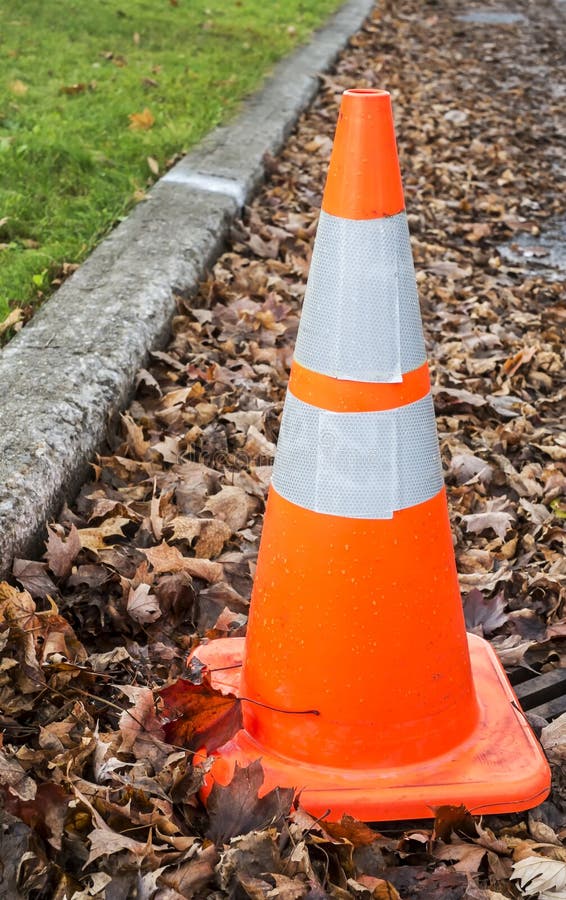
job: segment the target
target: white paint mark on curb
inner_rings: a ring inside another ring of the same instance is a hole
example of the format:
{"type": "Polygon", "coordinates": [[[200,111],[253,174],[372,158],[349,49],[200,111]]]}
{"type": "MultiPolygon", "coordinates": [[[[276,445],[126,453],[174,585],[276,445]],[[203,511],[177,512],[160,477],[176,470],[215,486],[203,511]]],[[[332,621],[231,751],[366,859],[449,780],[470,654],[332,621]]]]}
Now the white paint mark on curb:
{"type": "Polygon", "coordinates": [[[160,181],[185,185],[207,191],[224,194],[234,199],[240,208],[244,206],[246,195],[244,186],[236,180],[220,176],[216,176],[188,171],[186,169],[174,167],[160,181]]]}

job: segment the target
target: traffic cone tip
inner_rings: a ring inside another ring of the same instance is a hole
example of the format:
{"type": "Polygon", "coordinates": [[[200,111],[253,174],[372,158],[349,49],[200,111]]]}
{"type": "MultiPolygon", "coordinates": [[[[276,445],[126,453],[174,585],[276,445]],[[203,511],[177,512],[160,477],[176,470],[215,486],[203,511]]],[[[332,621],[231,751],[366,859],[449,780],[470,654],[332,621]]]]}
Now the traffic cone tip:
{"type": "Polygon", "coordinates": [[[322,203],[323,211],[341,217],[353,219],[371,219],[394,215],[404,210],[404,199],[397,153],[390,94],[386,91],[370,89],[353,89],[344,91],[322,203]]]}

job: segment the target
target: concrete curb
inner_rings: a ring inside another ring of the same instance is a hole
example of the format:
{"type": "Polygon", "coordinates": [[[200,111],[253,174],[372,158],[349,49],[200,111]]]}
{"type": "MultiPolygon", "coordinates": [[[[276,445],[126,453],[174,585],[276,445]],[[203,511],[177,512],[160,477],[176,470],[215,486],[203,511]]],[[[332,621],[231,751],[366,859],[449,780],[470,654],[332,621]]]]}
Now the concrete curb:
{"type": "Polygon", "coordinates": [[[317,73],[328,68],[373,7],[375,0],[349,0],[308,43],[276,66],[264,88],[246,102],[238,119],[214,131],[155,185],[150,194],[93,254],[0,354],[0,380],[5,394],[0,407],[0,577],[10,571],[13,558],[38,551],[48,521],[83,482],[88,464],[103,440],[111,417],[123,408],[131,394],[134,378],[151,349],[165,342],[175,307],[173,291],[191,292],[219,254],[229,227],[242,205],[249,200],[264,177],[264,153],[277,154],[302,111],[310,104],[318,88],[317,73]]]}

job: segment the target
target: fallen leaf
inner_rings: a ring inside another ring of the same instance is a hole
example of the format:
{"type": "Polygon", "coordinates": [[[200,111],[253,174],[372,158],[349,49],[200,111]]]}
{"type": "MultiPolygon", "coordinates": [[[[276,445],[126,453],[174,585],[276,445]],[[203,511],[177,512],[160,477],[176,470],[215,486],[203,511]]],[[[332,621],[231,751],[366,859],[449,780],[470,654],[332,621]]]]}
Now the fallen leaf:
{"type": "Polygon", "coordinates": [[[128,448],[136,459],[143,460],[150,446],[149,441],[145,440],[143,433],[143,429],[134,421],[131,415],[127,414],[122,414],[122,421],[126,430],[128,448]]]}
{"type": "Polygon", "coordinates": [[[458,484],[464,484],[476,479],[482,483],[489,484],[493,477],[494,468],[480,458],[470,453],[460,453],[453,456],[450,467],[450,473],[454,475],[458,484]]]}
{"type": "Polygon", "coordinates": [[[566,862],[539,856],[530,856],[513,864],[513,873],[510,879],[519,881],[520,886],[528,895],[537,893],[540,900],[564,900],[566,896],[566,862]]]}
{"type": "Polygon", "coordinates": [[[47,573],[47,564],[38,561],[19,559],[16,558],[13,563],[12,574],[29,593],[34,597],[44,598],[49,595],[56,596],[58,591],[56,586],[47,573]]]}
{"type": "Polygon", "coordinates": [[[523,640],[520,635],[514,634],[507,637],[500,637],[493,638],[491,642],[501,662],[508,667],[515,666],[519,666],[523,664],[526,652],[533,646],[534,642],[523,640]]]}
{"type": "Polygon", "coordinates": [[[151,172],[155,175],[159,175],[159,164],[157,160],[153,157],[149,156],[147,159],[148,166],[151,172]]]}
{"type": "Polygon", "coordinates": [[[162,440],[151,445],[151,451],[160,454],[164,461],[171,464],[174,464],[178,462],[182,454],[181,445],[181,438],[166,435],[162,440]]]}
{"type": "Polygon", "coordinates": [[[68,95],[74,95],[86,92],[87,87],[87,83],[76,83],[70,85],[62,86],[60,89],[60,93],[68,95]]]}
{"type": "MultiPolygon", "coordinates": [[[[247,885],[253,884],[252,880],[261,876],[271,878],[274,873],[279,873],[284,869],[277,845],[277,831],[273,828],[260,831],[255,830],[231,839],[229,847],[222,852],[217,870],[220,887],[227,892],[234,888],[236,879],[240,884],[247,885]]],[[[305,884],[299,883],[304,895],[305,884]]],[[[272,887],[267,883],[268,890],[272,887]]]]}
{"type": "Polygon", "coordinates": [[[121,751],[126,752],[131,751],[139,737],[151,736],[159,739],[163,739],[163,731],[161,723],[157,715],[154,695],[152,690],[148,687],[127,686],[121,685],[120,689],[135,703],[132,707],[123,711],[119,721],[119,727],[122,740],[121,751]]]}
{"type": "Polygon", "coordinates": [[[68,535],[64,538],[56,529],[52,524],[48,528],[48,539],[46,545],[45,557],[49,568],[57,577],[66,578],[71,572],[73,563],[81,548],[81,539],[78,531],[74,524],[72,525],[68,535]]]}
{"type": "Polygon", "coordinates": [[[207,637],[211,639],[218,636],[226,637],[227,636],[243,636],[245,633],[245,626],[247,622],[247,615],[235,613],[226,606],[214,624],[212,630],[207,633],[207,637]]]}
{"type": "Polygon", "coordinates": [[[463,900],[468,882],[468,876],[451,868],[440,868],[432,872],[428,871],[424,866],[407,866],[388,867],[381,873],[383,878],[397,889],[401,897],[422,900],[463,900]]]}
{"type": "Polygon", "coordinates": [[[308,142],[305,145],[304,149],[310,153],[315,153],[322,150],[322,155],[325,156],[329,154],[332,147],[332,142],[329,140],[328,135],[324,135],[318,134],[308,142]]]}
{"type": "Polygon", "coordinates": [[[223,567],[218,563],[214,563],[207,560],[183,556],[177,548],[169,546],[163,541],[159,546],[142,550],[156,574],[185,571],[194,576],[210,582],[220,581],[223,576],[223,567]]]}
{"type": "Polygon", "coordinates": [[[562,498],[555,498],[550,505],[554,515],[560,519],[566,519],[566,507],[562,498]]]}
{"type": "Polygon", "coordinates": [[[537,346],[533,346],[523,348],[517,353],[503,363],[503,371],[510,377],[516,373],[521,366],[531,361],[537,350],[537,346]]]}
{"type": "Polygon", "coordinates": [[[260,798],[258,794],[264,779],[263,769],[260,760],[256,760],[246,767],[241,767],[236,763],[233,778],[226,787],[215,782],[207,802],[209,817],[209,827],[206,835],[218,845],[225,843],[235,836],[277,825],[289,814],[296,788],[279,787],[272,790],[260,798]]]}
{"type": "Polygon", "coordinates": [[[455,806],[449,805],[438,807],[435,814],[434,829],[434,837],[446,843],[449,842],[453,833],[460,834],[464,834],[472,838],[477,836],[477,832],[473,818],[464,805],[455,806]]]}
{"type": "Polygon", "coordinates": [[[202,520],[202,526],[200,532],[199,537],[194,549],[196,557],[210,559],[217,556],[221,553],[225,543],[229,540],[232,534],[232,530],[226,523],[219,519],[214,520],[202,520]]]}
{"type": "Polygon", "coordinates": [[[553,514],[543,503],[533,503],[523,497],[519,502],[519,506],[526,511],[529,520],[541,526],[552,521],[553,514]]]}
{"type": "Polygon", "coordinates": [[[244,446],[244,451],[254,460],[270,461],[274,458],[276,449],[275,443],[271,442],[262,434],[258,430],[253,424],[248,429],[246,442],[244,446]]]}
{"type": "Polygon", "coordinates": [[[156,574],[184,571],[187,558],[182,555],[178,549],[170,546],[165,541],[153,548],[148,548],[143,551],[156,574]]]}
{"type": "Polygon", "coordinates": [[[109,651],[101,653],[91,653],[87,659],[94,672],[104,673],[109,668],[125,661],[132,661],[132,658],[125,647],[117,647],[109,651]]]}
{"type": "Polygon", "coordinates": [[[140,387],[141,386],[149,392],[153,392],[159,396],[162,396],[162,392],[158,382],[152,374],[146,369],[141,368],[138,372],[135,379],[136,387],[140,387]]]}
{"type": "Polygon", "coordinates": [[[566,757],[566,711],[552,722],[542,729],[540,741],[545,750],[558,752],[566,757]]]}
{"type": "Polygon", "coordinates": [[[359,821],[348,815],[343,814],[339,822],[324,822],[324,828],[326,832],[335,838],[349,841],[354,847],[358,847],[370,845],[378,839],[379,834],[363,822],[359,821]]]}
{"type": "Polygon", "coordinates": [[[219,492],[209,497],[204,508],[223,521],[235,532],[245,527],[250,513],[251,499],[242,488],[234,486],[224,486],[219,492]]]}
{"type": "Polygon", "coordinates": [[[178,481],[176,491],[177,503],[182,514],[193,515],[201,512],[209,494],[218,484],[218,473],[202,464],[194,462],[186,462],[175,467],[175,474],[178,481]]]}
{"type": "Polygon", "coordinates": [[[188,572],[183,571],[160,577],[155,587],[155,592],[159,598],[160,606],[164,615],[166,623],[173,627],[177,627],[192,620],[195,609],[196,595],[196,590],[191,577],[188,572]]]}
{"type": "Polygon", "coordinates": [[[474,533],[480,533],[485,531],[491,529],[496,533],[499,538],[503,539],[514,523],[515,517],[513,512],[508,511],[509,503],[508,499],[504,497],[499,497],[487,501],[485,505],[485,510],[481,512],[462,516],[462,521],[467,531],[474,533]]]}
{"type": "Polygon", "coordinates": [[[9,83],[9,88],[12,93],[17,96],[21,97],[26,95],[30,87],[20,80],[16,79],[9,83]]]}
{"type": "Polygon", "coordinates": [[[167,526],[173,530],[171,539],[191,543],[200,533],[203,524],[203,520],[195,516],[176,516],[167,526]]]}
{"type": "Polygon", "coordinates": [[[203,896],[202,891],[213,879],[215,872],[215,867],[218,861],[218,854],[216,848],[212,844],[201,849],[195,858],[174,867],[168,867],[158,876],[157,883],[173,890],[179,898],[191,898],[197,896],[203,896]]]}
{"type": "Polygon", "coordinates": [[[486,399],[480,395],[476,394],[464,389],[448,388],[441,385],[434,385],[432,391],[435,402],[435,407],[441,410],[448,410],[461,404],[473,407],[481,407],[486,405],[486,399]]]}
{"type": "Polygon", "coordinates": [[[237,410],[239,411],[224,414],[222,418],[234,424],[238,432],[247,433],[251,425],[256,427],[261,426],[264,419],[264,413],[259,410],[237,410]]]}
{"type": "Polygon", "coordinates": [[[161,716],[165,736],[167,741],[178,746],[183,746],[195,751],[203,748],[209,753],[226,742],[242,727],[241,701],[230,694],[223,694],[213,689],[205,676],[202,684],[194,684],[184,679],[180,679],[160,690],[158,694],[162,702],[161,716]]]}
{"type": "Polygon", "coordinates": [[[401,900],[399,893],[393,885],[381,878],[369,875],[359,875],[356,880],[371,893],[372,900],[401,900]]]}
{"type": "Polygon", "coordinates": [[[7,755],[6,751],[0,748],[0,785],[5,787],[22,800],[33,800],[36,794],[37,786],[34,780],[27,775],[18,760],[7,755]]]}
{"type": "MultiPolygon", "coordinates": [[[[37,835],[46,840],[59,852],[62,848],[62,842],[69,803],[72,798],[61,785],[48,781],[37,784],[37,788],[32,797],[24,798],[13,793],[8,794],[4,799],[5,809],[12,815],[16,816],[32,828],[37,835]]],[[[0,889],[4,883],[0,881],[0,889]]]]}
{"type": "Polygon", "coordinates": [[[83,664],[87,658],[86,650],[75,634],[73,629],[67,620],[56,612],[56,606],[52,604],[54,608],[52,612],[38,614],[41,625],[40,633],[35,635],[42,639],[38,651],[38,658],[41,664],[49,663],[53,664],[57,660],[50,658],[56,655],[74,664],[83,664]]]}
{"type": "Polygon", "coordinates": [[[31,596],[27,590],[20,591],[10,585],[6,582],[0,582],[0,610],[7,623],[15,626],[25,632],[29,631],[33,632],[37,631],[40,626],[40,621],[36,613],[36,606],[31,596]]]}
{"type": "Polygon", "coordinates": [[[158,599],[155,595],[151,593],[151,585],[143,583],[138,585],[135,589],[131,588],[129,594],[127,602],[127,612],[130,617],[140,624],[150,624],[156,621],[161,615],[161,611],[158,599]]]}
{"type": "Polygon", "coordinates": [[[128,118],[130,119],[129,129],[135,131],[148,130],[152,128],[155,122],[155,118],[149,109],[145,108],[142,113],[137,113],[129,114],[128,118]]]}
{"type": "Polygon", "coordinates": [[[452,124],[457,125],[462,125],[466,123],[468,119],[468,112],[464,110],[453,108],[444,113],[444,119],[452,124]]]}
{"type": "Polygon", "coordinates": [[[212,629],[225,608],[227,607],[233,612],[247,615],[249,611],[249,601],[236,591],[223,580],[203,589],[199,593],[199,617],[198,622],[199,630],[205,633],[212,629]]]}
{"type": "Polygon", "coordinates": [[[473,844],[461,842],[453,842],[447,845],[441,845],[435,848],[434,855],[435,859],[443,861],[451,861],[455,863],[454,868],[456,871],[465,873],[471,875],[477,874],[487,852],[486,848],[473,844]]]}
{"type": "Polygon", "coordinates": [[[492,230],[492,225],[488,222],[476,222],[471,224],[466,228],[468,240],[475,242],[479,241],[489,236],[492,230]]]}
{"type": "Polygon", "coordinates": [[[216,583],[222,580],[224,574],[224,570],[222,564],[205,559],[191,558],[185,558],[184,570],[194,577],[199,578],[211,583],[216,583]]]}
{"type": "Polygon", "coordinates": [[[22,308],[14,308],[0,324],[0,336],[23,320],[24,314],[22,308]]]}
{"type": "Polygon", "coordinates": [[[275,239],[265,242],[259,235],[254,233],[250,237],[248,240],[248,244],[254,253],[261,258],[269,259],[277,257],[279,249],[279,242],[275,239]]]}
{"type": "Polygon", "coordinates": [[[534,814],[531,811],[528,815],[529,832],[534,840],[542,844],[553,844],[558,847],[562,847],[562,843],[556,831],[549,825],[546,822],[536,819],[534,814]]]}
{"type": "Polygon", "coordinates": [[[482,592],[474,588],[462,597],[467,630],[473,631],[480,626],[483,634],[489,634],[505,624],[508,617],[505,612],[506,602],[503,592],[500,592],[491,598],[486,598],[482,592]]]}
{"type": "Polygon", "coordinates": [[[428,271],[438,275],[440,275],[454,279],[459,279],[467,277],[471,274],[471,270],[469,267],[463,268],[456,263],[451,261],[438,261],[428,266],[428,271]]]}
{"type": "Polygon", "coordinates": [[[106,543],[106,539],[110,537],[124,537],[122,529],[130,523],[130,519],[118,516],[117,517],[106,519],[98,527],[79,529],[78,531],[81,547],[97,552],[97,551],[107,549],[110,545],[106,543]]]}
{"type": "Polygon", "coordinates": [[[131,852],[134,856],[142,859],[147,855],[150,848],[149,845],[135,840],[127,835],[118,833],[109,827],[104,823],[104,827],[94,827],[88,834],[88,839],[90,843],[90,852],[85,865],[89,865],[101,857],[106,857],[124,850],[131,852]]]}

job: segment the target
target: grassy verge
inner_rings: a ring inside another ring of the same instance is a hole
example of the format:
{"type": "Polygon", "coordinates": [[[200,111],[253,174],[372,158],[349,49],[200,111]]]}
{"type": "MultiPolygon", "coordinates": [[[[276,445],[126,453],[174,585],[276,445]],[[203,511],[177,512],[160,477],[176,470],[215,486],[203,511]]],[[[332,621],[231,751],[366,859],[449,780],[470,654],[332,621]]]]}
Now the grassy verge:
{"type": "Polygon", "coordinates": [[[255,88],[268,68],[341,4],[337,0],[92,0],[4,0],[0,7],[0,322],[14,306],[33,305],[45,297],[69,266],[81,261],[108,230],[119,221],[174,156],[187,149],[230,113],[245,94],[255,88]]]}

